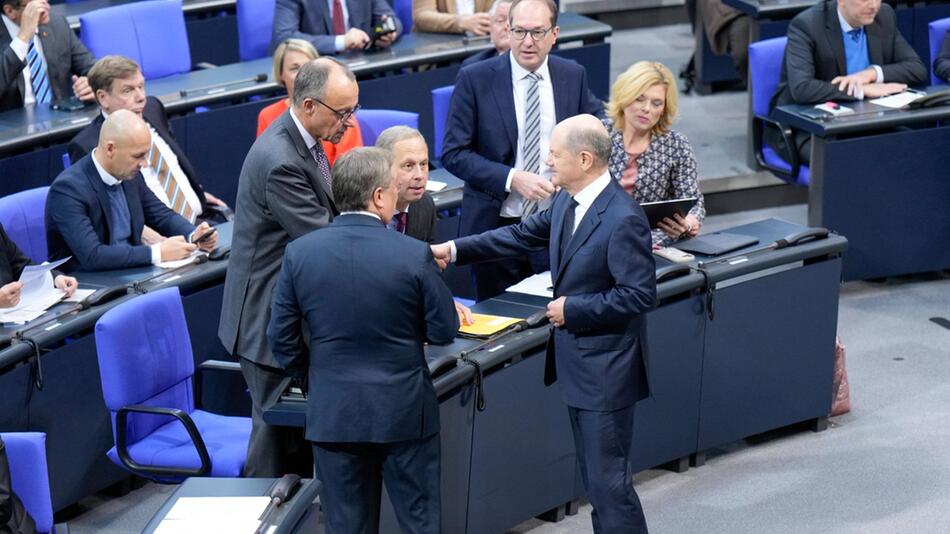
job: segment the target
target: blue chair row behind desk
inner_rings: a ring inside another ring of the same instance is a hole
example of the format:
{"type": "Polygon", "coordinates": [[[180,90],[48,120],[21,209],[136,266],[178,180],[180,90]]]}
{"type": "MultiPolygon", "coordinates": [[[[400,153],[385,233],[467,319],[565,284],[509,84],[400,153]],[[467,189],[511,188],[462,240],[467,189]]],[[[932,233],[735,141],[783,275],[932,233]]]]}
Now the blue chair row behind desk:
{"type": "MultiPolygon", "coordinates": [[[[0,433],[0,453],[5,452],[9,466],[10,481],[13,492],[21,501],[25,511],[33,521],[37,532],[46,533],[68,534],[68,529],[65,524],[54,525],[46,456],[46,434],[37,432],[0,433]]],[[[0,531],[9,525],[0,523],[0,531]]]]}

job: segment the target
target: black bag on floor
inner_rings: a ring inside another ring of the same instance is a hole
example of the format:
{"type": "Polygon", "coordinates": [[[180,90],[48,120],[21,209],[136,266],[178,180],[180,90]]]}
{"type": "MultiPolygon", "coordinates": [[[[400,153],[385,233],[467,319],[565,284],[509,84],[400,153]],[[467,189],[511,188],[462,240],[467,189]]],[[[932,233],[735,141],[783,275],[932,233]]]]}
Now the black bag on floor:
{"type": "Polygon", "coordinates": [[[13,492],[5,446],[0,438],[0,534],[34,534],[36,530],[34,521],[25,510],[21,501],[13,492]]]}

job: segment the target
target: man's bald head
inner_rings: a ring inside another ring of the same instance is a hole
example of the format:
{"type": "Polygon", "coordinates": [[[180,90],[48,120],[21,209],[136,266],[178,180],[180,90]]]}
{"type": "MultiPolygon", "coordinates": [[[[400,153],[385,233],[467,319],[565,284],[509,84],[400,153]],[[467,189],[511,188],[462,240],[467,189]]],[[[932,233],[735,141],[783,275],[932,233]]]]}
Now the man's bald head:
{"type": "Polygon", "coordinates": [[[582,189],[606,171],[611,151],[611,144],[609,134],[600,120],[591,115],[584,114],[575,116],[558,123],[552,132],[548,162],[554,173],[553,182],[567,190],[573,195],[582,189]]]}
{"type": "Polygon", "coordinates": [[[96,159],[109,174],[120,180],[129,180],[135,177],[141,168],[148,165],[147,157],[151,146],[151,135],[148,127],[142,118],[133,112],[123,109],[111,113],[105,120],[100,131],[98,148],[96,152],[96,159]]]}

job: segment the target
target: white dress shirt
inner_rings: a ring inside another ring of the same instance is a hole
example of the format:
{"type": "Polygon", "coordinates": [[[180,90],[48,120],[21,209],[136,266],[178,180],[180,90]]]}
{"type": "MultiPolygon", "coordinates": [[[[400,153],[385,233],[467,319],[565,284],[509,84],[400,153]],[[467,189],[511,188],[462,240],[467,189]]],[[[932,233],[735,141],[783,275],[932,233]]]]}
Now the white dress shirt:
{"type": "Polygon", "coordinates": [[[457,13],[460,15],[470,15],[475,13],[475,4],[474,0],[457,0],[457,13]]]}
{"type": "MultiPolygon", "coordinates": [[[[29,48],[29,43],[21,41],[18,36],[21,28],[5,15],[0,15],[7,30],[11,38],[10,46],[20,60],[25,63],[29,48]]],[[[35,97],[30,76],[30,70],[27,65],[22,70],[21,75],[25,81],[23,98],[24,106],[35,103],[35,97]]],[[[47,66],[47,83],[51,83],[49,79],[49,65],[42,47],[42,43],[38,36],[34,38],[36,50],[47,66]]],[[[50,85],[50,92],[51,98],[55,98],[52,91],[52,85],[50,85]]]]}
{"type": "Polygon", "coordinates": [[[579,204],[574,208],[575,212],[572,234],[576,231],[583,218],[596,199],[610,183],[611,178],[608,171],[601,175],[579,192],[572,197],[579,204]]]}
{"type": "Polygon", "coordinates": [[[364,210],[358,211],[345,211],[340,213],[340,215],[363,215],[372,217],[380,221],[382,221],[381,217],[376,213],[364,210]]]}
{"type": "MultiPolygon", "coordinates": [[[[512,176],[516,170],[522,170],[524,163],[523,144],[525,136],[525,100],[530,83],[526,78],[530,72],[517,63],[514,56],[510,54],[513,94],[518,136],[515,163],[508,175],[505,188],[509,193],[501,208],[501,217],[521,217],[523,196],[511,189],[512,176]]],[[[535,72],[542,77],[538,82],[540,105],[540,124],[541,130],[539,144],[540,158],[540,174],[550,180],[551,171],[546,164],[551,133],[556,123],[556,116],[553,90],[547,57],[535,72]]],[[[550,201],[539,203],[538,210],[546,208],[550,201]]]]}

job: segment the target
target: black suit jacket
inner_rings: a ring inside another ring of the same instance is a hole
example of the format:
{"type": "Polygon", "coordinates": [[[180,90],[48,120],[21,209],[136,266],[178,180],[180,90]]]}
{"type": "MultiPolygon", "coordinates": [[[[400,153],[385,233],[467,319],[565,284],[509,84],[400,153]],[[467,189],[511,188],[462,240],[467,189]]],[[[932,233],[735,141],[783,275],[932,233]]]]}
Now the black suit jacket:
{"type": "MultiPolygon", "coordinates": [[[[818,103],[830,100],[854,100],[829,82],[834,78],[847,73],[846,58],[835,0],[826,0],[798,14],[792,21],[788,29],[788,42],[785,53],[780,82],[772,102],[772,110],[775,106],[796,103],[804,104],[818,103]]],[[[869,57],[871,63],[882,67],[884,81],[917,85],[925,83],[929,76],[927,68],[896,28],[896,18],[893,8],[883,3],[873,23],[866,28],[869,57]]]]}
{"type": "Polygon", "coordinates": [[[934,71],[938,78],[944,82],[950,81],[950,31],[949,29],[946,35],[945,35],[938,55],[933,64],[934,71]]]}
{"type": "Polygon", "coordinates": [[[405,234],[422,241],[431,244],[437,243],[436,226],[437,218],[434,201],[429,193],[425,192],[421,199],[412,204],[408,212],[406,228],[405,234]]]}
{"type": "Polygon", "coordinates": [[[0,287],[14,281],[18,280],[24,268],[32,262],[26,255],[8,235],[0,223],[0,287]]]}
{"type": "MultiPolygon", "coordinates": [[[[38,30],[47,64],[47,74],[54,101],[72,96],[72,74],[84,76],[95,62],[95,57],[89,52],[69,26],[65,18],[61,16],[51,15],[49,24],[39,26],[38,30]]],[[[25,82],[21,71],[26,67],[25,62],[20,60],[9,45],[12,39],[4,24],[0,24],[0,92],[0,111],[22,107],[25,90],[25,82]]]]}
{"type": "Polygon", "coordinates": [[[285,248],[290,241],[329,224],[337,212],[320,172],[288,110],[276,119],[273,124],[258,137],[248,153],[240,175],[230,258],[225,283],[219,332],[219,338],[230,353],[262,365],[277,367],[268,345],[265,332],[269,321],[271,296],[280,268],[285,248]]]}
{"type": "MultiPolygon", "coordinates": [[[[167,118],[164,106],[160,100],[154,97],[147,97],[143,117],[155,130],[169,146],[175,154],[181,168],[199,199],[202,213],[206,211],[207,205],[203,189],[197,179],[197,175],[184,152],[177,143],[167,118]]],[[[90,153],[97,145],[104,117],[100,114],[70,141],[67,149],[71,161],[75,163],[90,153]]]]}
{"type": "Polygon", "coordinates": [[[113,270],[151,264],[151,248],[140,241],[144,224],[166,236],[189,235],[195,227],[163,204],[148,188],[140,174],[133,179],[121,183],[129,208],[131,227],[130,244],[110,245],[111,212],[108,208],[110,200],[106,188],[93,162],[93,156],[89,155],[62,172],[51,185],[46,203],[45,220],[49,259],[54,261],[72,255],[72,260],[63,265],[65,271],[76,269],[87,271],[113,270]]]}

